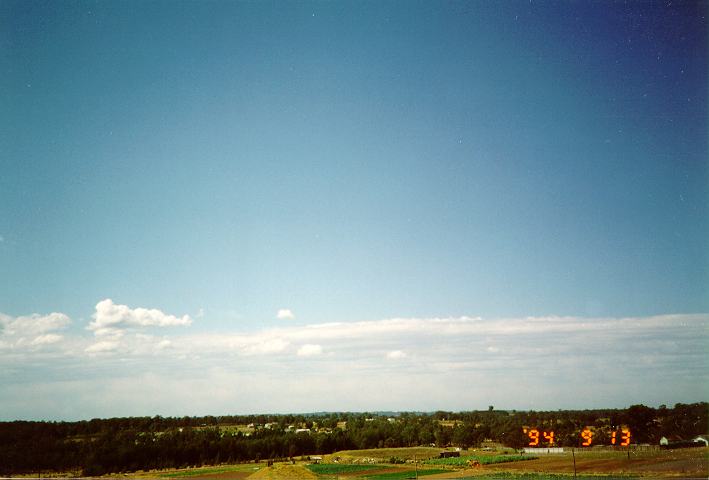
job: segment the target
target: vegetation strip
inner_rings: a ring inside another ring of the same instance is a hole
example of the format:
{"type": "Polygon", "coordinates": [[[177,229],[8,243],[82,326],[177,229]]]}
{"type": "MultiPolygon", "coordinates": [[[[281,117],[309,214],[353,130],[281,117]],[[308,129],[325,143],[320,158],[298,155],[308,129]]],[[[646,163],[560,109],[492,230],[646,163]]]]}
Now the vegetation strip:
{"type": "MultiPolygon", "coordinates": [[[[615,427],[622,425],[632,431],[633,443],[646,444],[659,450],[661,441],[683,440],[682,446],[700,445],[709,429],[709,402],[654,408],[636,404],[626,409],[530,412],[487,410],[489,411],[379,414],[347,413],[204,417],[131,417],[72,422],[0,422],[0,476],[70,472],[86,477],[140,471],[176,469],[194,466],[294,458],[335,454],[380,463],[437,457],[446,445],[463,449],[485,447],[499,451],[502,446],[518,449],[529,446],[530,438],[524,432],[525,427],[543,428],[553,425],[554,443],[560,447],[576,447],[576,457],[600,455],[593,449],[578,449],[581,431],[594,428],[593,445],[610,445],[615,427]],[[427,445],[406,453],[396,448],[427,445]]],[[[627,455],[635,455],[632,446],[627,455]]]]}
{"type": "Polygon", "coordinates": [[[452,457],[446,458],[432,459],[425,461],[426,464],[437,465],[464,466],[470,461],[476,461],[483,465],[521,461],[537,459],[539,457],[526,455],[469,455],[471,456],[452,457]]]}
{"type": "MultiPolygon", "coordinates": [[[[404,480],[414,478],[416,474],[413,470],[402,471],[389,473],[383,473],[370,476],[358,477],[367,480],[404,480]]],[[[418,477],[436,474],[449,472],[449,470],[437,469],[430,469],[428,470],[418,470],[418,477]]]]}
{"type": "Polygon", "coordinates": [[[334,475],[354,473],[385,469],[392,469],[392,467],[377,465],[364,465],[342,464],[311,464],[306,467],[314,473],[321,475],[334,475]]]}
{"type": "Polygon", "coordinates": [[[159,477],[166,478],[175,478],[199,476],[225,473],[232,472],[255,471],[259,469],[259,467],[240,465],[238,466],[219,467],[211,468],[201,468],[177,471],[160,474],[159,477]]]}

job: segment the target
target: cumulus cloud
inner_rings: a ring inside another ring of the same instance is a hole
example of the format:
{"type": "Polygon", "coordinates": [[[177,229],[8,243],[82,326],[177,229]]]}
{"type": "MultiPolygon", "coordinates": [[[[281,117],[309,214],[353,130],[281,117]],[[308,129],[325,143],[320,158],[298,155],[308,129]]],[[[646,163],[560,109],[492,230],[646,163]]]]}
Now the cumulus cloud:
{"type": "Polygon", "coordinates": [[[36,335],[64,328],[72,322],[66,314],[55,312],[47,315],[35,314],[13,318],[9,316],[0,314],[0,321],[3,325],[3,334],[8,335],[24,335],[29,336],[36,335]]]}
{"type": "Polygon", "coordinates": [[[295,316],[291,310],[289,309],[279,309],[275,318],[283,320],[284,319],[291,320],[295,318],[295,316]]]}
{"type": "Polygon", "coordinates": [[[301,357],[306,357],[321,355],[323,350],[321,345],[313,344],[306,344],[298,348],[297,355],[301,357]]]}
{"type": "Polygon", "coordinates": [[[126,328],[154,327],[181,326],[188,326],[193,322],[187,314],[180,317],[166,314],[158,309],[136,308],[131,308],[125,305],[114,304],[111,299],[104,299],[96,305],[93,320],[87,328],[93,331],[96,336],[121,336],[126,328]]]}
{"type": "Polygon", "coordinates": [[[47,315],[35,314],[25,316],[13,317],[0,313],[0,348],[6,347],[10,347],[14,348],[26,346],[38,347],[56,343],[62,340],[63,336],[52,332],[54,332],[65,329],[72,321],[66,314],[54,312],[47,315]]]}

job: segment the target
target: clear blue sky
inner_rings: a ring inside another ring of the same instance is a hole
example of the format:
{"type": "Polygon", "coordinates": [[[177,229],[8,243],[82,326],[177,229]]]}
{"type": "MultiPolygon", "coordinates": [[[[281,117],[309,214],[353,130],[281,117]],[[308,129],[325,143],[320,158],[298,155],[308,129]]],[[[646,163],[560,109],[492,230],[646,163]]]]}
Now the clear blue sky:
{"type": "MultiPolygon", "coordinates": [[[[709,313],[709,152],[707,140],[707,2],[273,2],[4,2],[0,6],[0,313],[5,315],[5,344],[19,348],[7,325],[19,318],[56,312],[68,316],[64,340],[92,339],[89,326],[100,300],[192,319],[189,335],[259,331],[292,324],[470,317],[519,319],[529,317],[620,318],[709,313]],[[275,318],[279,309],[290,310],[294,319],[275,318]]],[[[708,340],[706,317],[702,317],[699,337],[708,340]]],[[[39,382],[48,370],[35,370],[39,382]]]]}

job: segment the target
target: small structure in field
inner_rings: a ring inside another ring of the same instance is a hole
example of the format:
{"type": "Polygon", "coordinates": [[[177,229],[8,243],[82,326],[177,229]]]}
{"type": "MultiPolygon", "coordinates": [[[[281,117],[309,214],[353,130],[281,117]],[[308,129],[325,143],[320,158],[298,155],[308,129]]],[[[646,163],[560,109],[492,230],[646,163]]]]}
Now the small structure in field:
{"type": "Polygon", "coordinates": [[[460,452],[458,451],[444,451],[439,453],[439,458],[445,458],[460,457],[460,452]]]}
{"type": "Polygon", "coordinates": [[[564,447],[548,447],[546,448],[523,448],[521,453],[528,454],[559,454],[564,453],[564,447]]]}

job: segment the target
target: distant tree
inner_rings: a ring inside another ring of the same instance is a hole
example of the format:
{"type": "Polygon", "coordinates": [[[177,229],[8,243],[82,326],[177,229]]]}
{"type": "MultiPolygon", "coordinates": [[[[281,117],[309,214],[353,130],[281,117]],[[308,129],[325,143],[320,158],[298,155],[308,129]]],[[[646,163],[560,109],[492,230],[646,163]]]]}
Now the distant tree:
{"type": "Polygon", "coordinates": [[[656,443],[660,440],[658,436],[659,430],[659,424],[654,423],[656,414],[654,409],[641,404],[635,405],[628,408],[625,414],[623,423],[627,425],[632,433],[633,443],[656,443]]]}

